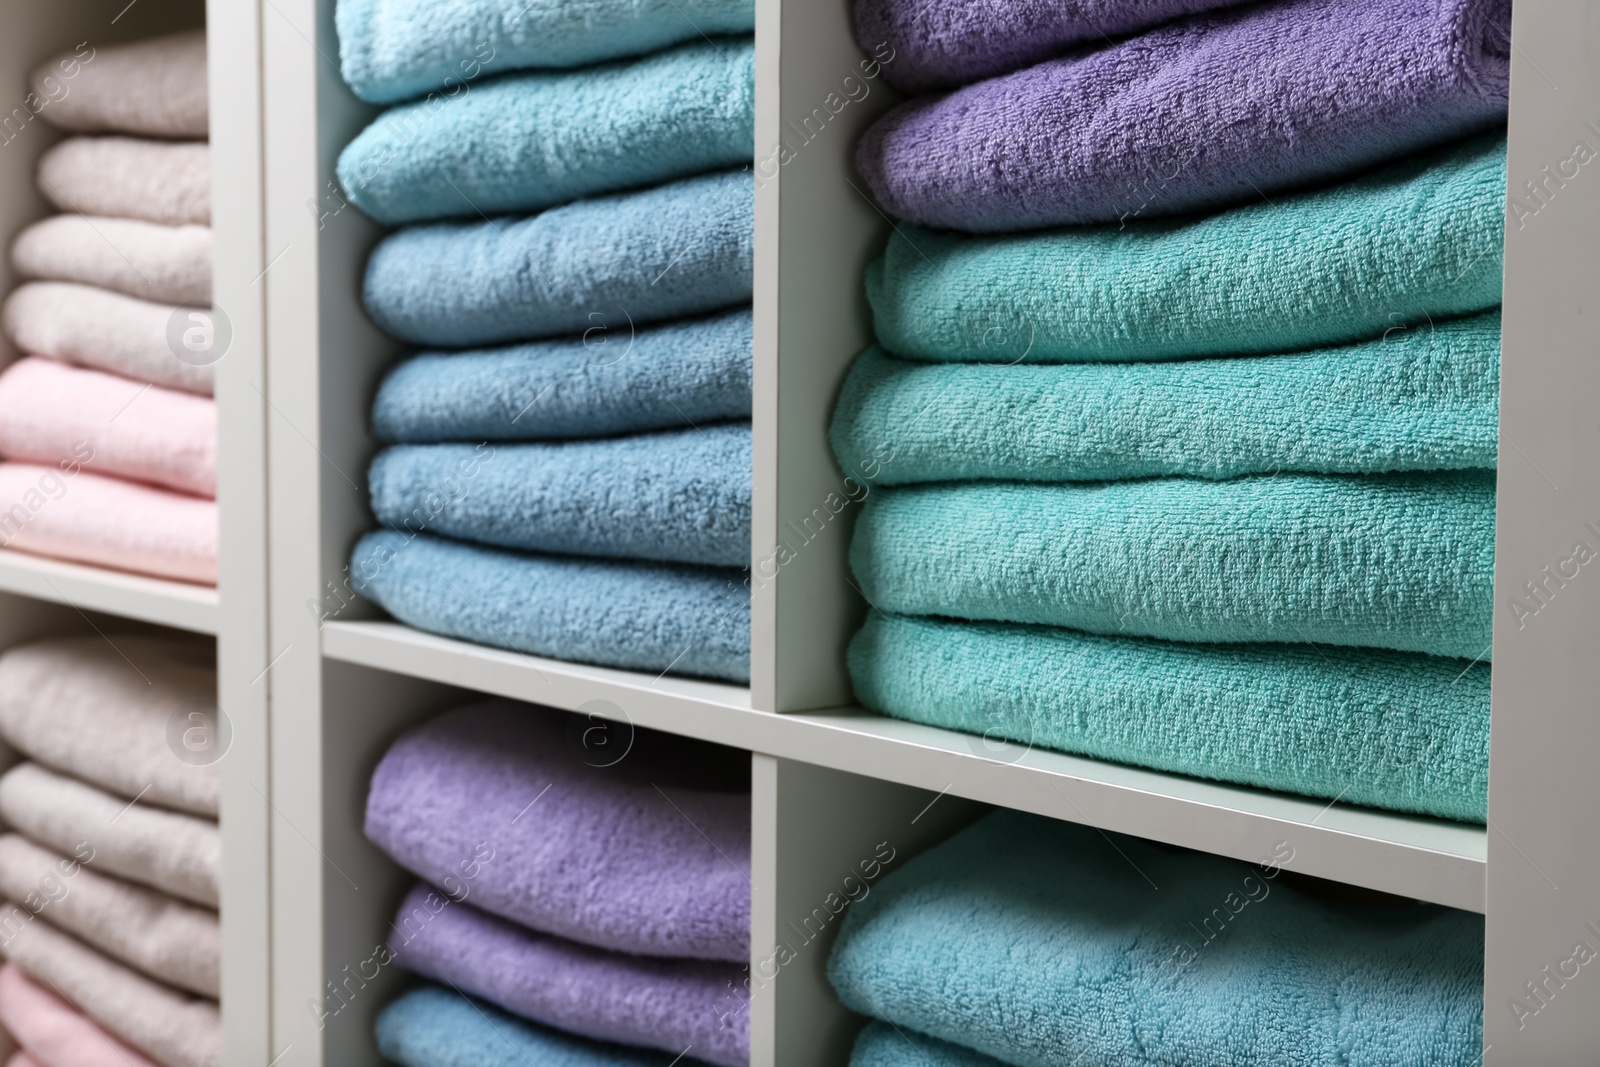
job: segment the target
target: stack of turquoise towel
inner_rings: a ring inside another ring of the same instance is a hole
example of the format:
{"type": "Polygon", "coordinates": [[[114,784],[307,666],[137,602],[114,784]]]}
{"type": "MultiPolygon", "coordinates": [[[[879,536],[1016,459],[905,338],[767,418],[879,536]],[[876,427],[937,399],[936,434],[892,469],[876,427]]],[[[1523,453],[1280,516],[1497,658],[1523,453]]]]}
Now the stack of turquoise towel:
{"type": "Polygon", "coordinates": [[[341,0],[336,10],[344,75],[358,96],[391,105],[342,152],[337,172],[349,200],[378,221],[400,227],[373,250],[363,288],[368,315],[390,336],[419,348],[389,371],[373,404],[372,434],[385,445],[368,471],[372,507],[380,527],[356,544],[351,567],[354,588],[414,627],[523,652],[642,671],[748,681],[750,608],[742,573],[750,558],[753,205],[753,5],[750,0],[567,3],[562,0],[341,0]]]}

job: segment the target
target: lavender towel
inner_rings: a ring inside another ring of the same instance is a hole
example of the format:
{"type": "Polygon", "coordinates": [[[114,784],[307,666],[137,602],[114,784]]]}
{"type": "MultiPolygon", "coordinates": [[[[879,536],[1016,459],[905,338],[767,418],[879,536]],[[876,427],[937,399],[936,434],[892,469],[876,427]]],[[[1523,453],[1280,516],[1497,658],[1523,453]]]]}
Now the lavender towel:
{"type": "Polygon", "coordinates": [[[1504,122],[1509,89],[1509,0],[1290,0],[1198,16],[1086,55],[1057,59],[939,97],[905,103],[880,119],[860,142],[857,166],[888,213],[926,225],[978,232],[1002,232],[1209,210],[1332,179],[1504,122]]]}
{"type": "Polygon", "coordinates": [[[748,996],[741,965],[722,962],[651,959],[609,952],[527,930],[419,886],[401,903],[390,951],[401,966],[492,1002],[511,1012],[579,1035],[693,1056],[723,1067],[746,1067],[749,1059],[748,996]]]}
{"type": "Polygon", "coordinates": [[[696,782],[748,782],[748,754],[565,714],[500,699],[451,711],[405,734],[390,748],[373,775],[366,811],[366,835],[408,870],[484,910],[543,931],[603,948],[645,955],[740,961],[748,959],[750,911],[750,794],[674,787],[693,768],[696,782]]]}

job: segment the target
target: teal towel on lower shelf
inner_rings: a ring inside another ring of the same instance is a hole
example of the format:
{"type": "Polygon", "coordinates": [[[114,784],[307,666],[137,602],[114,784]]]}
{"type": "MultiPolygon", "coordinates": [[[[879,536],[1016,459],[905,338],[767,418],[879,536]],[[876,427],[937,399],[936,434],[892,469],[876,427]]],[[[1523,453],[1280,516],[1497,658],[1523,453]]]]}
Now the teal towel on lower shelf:
{"type": "Polygon", "coordinates": [[[1219,480],[1176,478],[1082,484],[950,483],[879,489],[864,502],[851,547],[851,565],[867,601],[884,612],[1065,626],[1092,632],[1203,642],[1290,642],[1387,648],[1469,658],[1488,658],[1492,617],[1495,485],[1492,471],[1356,476],[1298,474],[1219,480]]]}
{"type": "MultiPolygon", "coordinates": [[[[1002,1062],[982,1053],[913,1031],[874,1020],[859,1035],[852,1052],[848,1067],[1003,1067],[1002,1062]]],[[[429,1065],[407,1063],[404,1067],[433,1067],[429,1065]]]]}
{"type": "Polygon", "coordinates": [[[1195,645],[1136,638],[1095,636],[1068,629],[874,615],[849,645],[848,666],[858,701],[874,711],[918,723],[984,735],[1000,759],[1018,757],[1029,746],[1352,804],[1482,823],[1487,811],[1490,669],[1487,664],[1407,653],[1284,645],[1195,645]]]}
{"type": "MultiPolygon", "coordinates": [[[[1476,1067],[1481,1058],[1484,929],[1482,916],[1431,905],[1343,898],[1348,894],[1293,876],[1292,841],[1262,868],[1019,812],[996,812],[889,875],[847,913],[829,962],[829,977],[847,1007],[1023,1067],[1172,1067],[1177,1064],[1258,1067],[1476,1067]]],[[[938,1067],[977,1067],[971,1057],[945,1057],[938,1067]]],[[[912,1061],[884,1058],[873,1067],[912,1061]]]]}

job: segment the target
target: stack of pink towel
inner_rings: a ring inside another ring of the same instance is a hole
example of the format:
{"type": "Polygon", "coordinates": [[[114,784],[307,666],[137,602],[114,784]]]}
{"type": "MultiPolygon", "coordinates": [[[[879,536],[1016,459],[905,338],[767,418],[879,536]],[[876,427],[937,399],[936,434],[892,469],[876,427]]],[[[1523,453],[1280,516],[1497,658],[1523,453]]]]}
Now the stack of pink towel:
{"type": "Polygon", "coordinates": [[[210,585],[216,578],[216,413],[212,396],[211,247],[206,44],[204,30],[57,57],[34,72],[34,91],[53,102],[40,116],[74,135],[50,148],[38,162],[38,188],[45,199],[63,212],[25,228],[11,243],[11,266],[27,281],[5,299],[0,323],[18,358],[0,374],[0,546],[48,556],[210,585]]]}

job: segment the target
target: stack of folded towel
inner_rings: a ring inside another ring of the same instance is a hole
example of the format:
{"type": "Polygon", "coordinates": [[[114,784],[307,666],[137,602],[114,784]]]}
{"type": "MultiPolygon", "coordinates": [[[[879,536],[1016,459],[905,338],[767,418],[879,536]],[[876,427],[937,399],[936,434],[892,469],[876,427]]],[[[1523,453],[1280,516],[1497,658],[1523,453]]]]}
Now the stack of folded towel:
{"type": "Polygon", "coordinates": [[[209,356],[185,341],[208,336],[211,295],[210,181],[205,32],[193,32],[98,50],[88,62],[69,55],[41,66],[34,76],[35,92],[52,101],[41,117],[76,135],[49,149],[38,162],[38,191],[62,213],[35,223],[14,237],[11,265],[27,281],[5,300],[0,325],[20,356],[0,378],[0,545],[48,556],[204,584],[216,582],[216,419],[209,356]],[[58,81],[69,67],[76,69],[65,96],[58,81]]]}
{"type": "Polygon", "coordinates": [[[629,669],[747,681],[750,602],[740,569],[748,565],[751,512],[751,300],[753,244],[753,4],[746,0],[600,0],[575,17],[567,4],[533,0],[510,17],[496,0],[341,0],[336,11],[344,76],[360,97],[392,105],[343,151],[337,172],[349,201],[396,231],[373,251],[363,289],[368,315],[392,338],[420,348],[395,366],[378,389],[371,431],[385,446],[368,473],[377,529],[355,546],[350,585],[404,622],[429,631],[529,653],[629,669]]]}
{"type": "Polygon", "coordinates": [[[0,655],[0,737],[27,759],[0,777],[0,916],[0,1021],[37,1065],[156,1063],[164,1067],[217,1067],[221,1063],[220,992],[218,766],[179,757],[186,731],[211,729],[217,682],[208,647],[189,640],[117,634],[108,638],[54,639],[15,647],[0,655]]]}
{"type": "Polygon", "coordinates": [[[366,835],[421,881],[406,897],[394,920],[386,957],[436,983],[399,998],[382,1013],[376,1033],[385,1057],[405,1067],[504,1066],[536,1062],[663,1067],[673,1059],[735,1067],[748,1063],[748,998],[744,967],[749,955],[750,861],[749,756],[741,752],[506,701],[493,701],[449,712],[403,735],[384,756],[373,776],[366,812],[366,835]]]}
{"type": "Polygon", "coordinates": [[[910,100],[885,114],[860,143],[857,165],[886,209],[905,219],[865,279],[879,344],[859,358],[844,387],[831,432],[838,457],[888,456],[855,532],[851,567],[874,612],[848,655],[859,700],[890,715],[1144,766],[1355,803],[1479,822],[1485,820],[1505,147],[1509,3],[1496,0],[1290,0],[1237,7],[1194,0],[1001,12],[975,0],[861,0],[857,21],[864,47],[894,46],[884,72],[907,89],[959,88],[910,100]]]}

